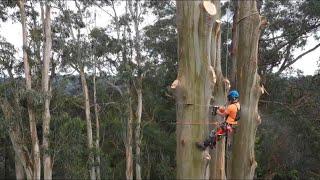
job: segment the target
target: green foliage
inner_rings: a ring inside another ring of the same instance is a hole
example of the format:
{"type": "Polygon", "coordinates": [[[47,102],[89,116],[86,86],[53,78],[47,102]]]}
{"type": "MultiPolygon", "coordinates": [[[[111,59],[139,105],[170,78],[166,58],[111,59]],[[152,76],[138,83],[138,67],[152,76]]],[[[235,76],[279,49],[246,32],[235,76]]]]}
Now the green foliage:
{"type": "Polygon", "coordinates": [[[0,61],[1,67],[2,65],[4,69],[1,70],[8,69],[12,68],[11,69],[11,70],[13,69],[15,64],[14,65],[15,58],[14,56],[16,52],[16,50],[14,46],[8,42],[2,37],[0,37],[0,61]]]}
{"type": "Polygon", "coordinates": [[[92,48],[94,49],[94,53],[96,57],[105,57],[109,54],[107,53],[115,54],[120,52],[121,47],[119,43],[116,39],[113,38],[107,34],[105,29],[99,28],[96,28],[92,29],[89,35],[89,36],[92,40],[91,41],[92,48]]]}
{"type": "Polygon", "coordinates": [[[320,2],[316,0],[309,1],[305,0],[301,1],[273,1],[269,0],[264,2],[261,11],[262,15],[266,17],[269,23],[268,27],[263,31],[259,46],[260,56],[259,68],[261,74],[270,74],[276,67],[280,67],[279,73],[289,68],[291,64],[298,60],[293,56],[293,52],[298,49],[302,49],[306,44],[307,38],[313,35],[317,36],[317,32],[320,26],[319,20],[320,16],[318,8],[320,2]]]}
{"type": "Polygon", "coordinates": [[[0,1],[0,19],[3,21],[7,21],[10,17],[9,13],[7,12],[7,8],[9,7],[11,8],[16,6],[17,2],[16,0],[7,0],[3,1],[0,1]]]}
{"type": "Polygon", "coordinates": [[[162,130],[160,126],[154,123],[149,125],[144,128],[143,135],[143,150],[144,154],[143,159],[145,166],[150,168],[149,173],[147,169],[144,171],[145,177],[152,177],[152,179],[170,179],[174,177],[176,173],[175,168],[175,150],[176,146],[175,137],[173,133],[167,133],[162,130]]]}
{"type": "Polygon", "coordinates": [[[311,173],[319,171],[317,165],[320,160],[319,151],[319,138],[320,128],[318,124],[319,120],[319,111],[317,110],[319,106],[319,99],[320,91],[316,84],[320,82],[318,76],[310,76],[294,78],[282,78],[269,76],[270,83],[267,85],[270,95],[262,99],[270,102],[260,106],[264,114],[262,117],[264,120],[259,128],[257,144],[257,155],[260,165],[257,170],[260,178],[274,173],[274,178],[287,179],[298,179],[315,176],[311,173]]]}
{"type": "Polygon", "coordinates": [[[53,132],[56,140],[54,144],[53,143],[54,148],[55,166],[56,172],[60,172],[56,174],[57,178],[62,177],[70,179],[77,179],[88,178],[88,167],[89,167],[87,158],[89,153],[86,147],[86,124],[82,119],[78,118],[71,118],[66,115],[56,119],[53,119],[55,128],[53,132]]]}

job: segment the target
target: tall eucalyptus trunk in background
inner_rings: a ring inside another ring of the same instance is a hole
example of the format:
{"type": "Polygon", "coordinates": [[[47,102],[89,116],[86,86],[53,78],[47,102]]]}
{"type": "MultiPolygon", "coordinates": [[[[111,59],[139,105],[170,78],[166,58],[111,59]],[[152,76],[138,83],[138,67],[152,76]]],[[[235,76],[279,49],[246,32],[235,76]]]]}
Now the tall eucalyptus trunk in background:
{"type": "Polygon", "coordinates": [[[35,114],[32,103],[32,79],[30,71],[30,67],[28,59],[27,48],[28,44],[27,39],[27,26],[26,19],[25,4],[25,0],[19,0],[18,3],[21,15],[22,32],[23,44],[23,59],[25,78],[26,83],[27,99],[27,107],[28,111],[31,140],[32,148],[31,147],[32,165],[32,173],[31,178],[34,179],[40,179],[41,175],[41,171],[40,150],[39,143],[36,125],[36,119],[35,114]]]}
{"type": "MultiPolygon", "coordinates": [[[[132,180],[133,178],[133,127],[133,122],[132,101],[132,96],[130,90],[131,87],[130,78],[126,80],[126,87],[127,85],[126,92],[126,97],[128,97],[127,101],[126,110],[127,117],[125,132],[125,139],[124,139],[126,158],[126,179],[128,180],[132,180]]],[[[127,23],[124,27],[123,32],[123,36],[122,38],[124,47],[122,50],[122,59],[124,64],[128,67],[130,67],[129,64],[129,58],[127,57],[130,51],[128,50],[130,49],[127,45],[127,41],[128,41],[130,37],[130,31],[128,36],[126,31],[130,28],[129,27],[127,23]]],[[[126,1],[125,11],[125,15],[128,16],[128,8],[130,2],[126,1]]],[[[132,70],[130,69],[125,69],[130,71],[132,70]]]]}
{"type": "Polygon", "coordinates": [[[84,104],[85,110],[86,126],[87,132],[87,143],[89,151],[89,166],[90,178],[91,180],[95,180],[96,178],[96,176],[94,164],[95,163],[93,151],[93,139],[92,126],[91,117],[90,104],[88,87],[84,70],[84,68],[82,65],[79,69],[80,76],[81,80],[83,95],[84,104]]]}
{"type": "MultiPolygon", "coordinates": [[[[100,166],[101,162],[100,153],[100,128],[99,113],[97,101],[97,97],[96,82],[96,62],[94,62],[94,66],[93,83],[93,92],[94,110],[96,126],[96,132],[95,147],[98,152],[98,153],[95,158],[96,164],[95,168],[96,174],[96,176],[97,180],[99,180],[101,179],[100,166]]],[[[94,60],[96,60],[95,58],[94,60]]]]}
{"type": "Polygon", "coordinates": [[[50,12],[51,14],[50,8],[51,8],[49,4],[46,4],[45,17],[43,24],[44,28],[44,40],[45,40],[43,53],[42,72],[42,92],[44,95],[44,106],[42,118],[43,122],[43,156],[43,161],[44,179],[48,179],[48,180],[52,179],[52,170],[53,164],[51,156],[49,152],[49,144],[50,122],[51,118],[50,111],[50,106],[51,92],[49,82],[49,72],[51,48],[52,44],[51,33],[51,23],[50,12]]]}
{"type": "Polygon", "coordinates": [[[142,64],[141,47],[140,46],[141,40],[139,28],[139,25],[141,9],[139,9],[139,1],[135,0],[136,1],[130,0],[128,1],[129,5],[129,8],[131,16],[133,20],[134,32],[135,32],[134,43],[134,49],[136,54],[135,59],[135,60],[137,64],[137,79],[135,84],[135,88],[137,96],[137,104],[135,123],[135,166],[136,178],[137,180],[141,180],[142,179],[141,174],[141,143],[142,139],[141,134],[141,128],[142,106],[142,101],[143,97],[142,90],[142,64]]]}

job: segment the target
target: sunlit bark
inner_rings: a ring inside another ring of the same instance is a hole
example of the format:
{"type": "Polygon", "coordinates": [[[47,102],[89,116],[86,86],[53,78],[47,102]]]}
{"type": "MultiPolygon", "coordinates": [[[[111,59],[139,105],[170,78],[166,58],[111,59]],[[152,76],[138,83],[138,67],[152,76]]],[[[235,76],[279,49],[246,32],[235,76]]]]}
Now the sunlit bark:
{"type": "Polygon", "coordinates": [[[43,23],[44,25],[44,30],[45,40],[43,57],[42,80],[42,91],[45,97],[44,103],[43,120],[43,151],[44,149],[43,156],[43,161],[44,179],[52,179],[52,160],[51,156],[49,152],[49,144],[50,122],[51,118],[50,111],[50,96],[51,96],[49,84],[49,76],[50,56],[52,43],[51,36],[51,29],[50,6],[47,4],[46,6],[45,19],[43,23]]]}
{"type": "Polygon", "coordinates": [[[21,0],[19,1],[18,2],[19,6],[21,15],[22,33],[23,43],[23,60],[25,77],[26,85],[26,91],[30,93],[29,94],[27,98],[28,103],[27,107],[28,109],[29,121],[31,140],[32,146],[32,159],[33,163],[32,170],[32,179],[40,179],[41,175],[41,170],[40,151],[39,142],[37,133],[36,124],[35,113],[33,109],[31,101],[32,101],[32,95],[31,97],[32,88],[31,83],[32,81],[30,71],[30,67],[28,59],[27,50],[27,26],[26,21],[25,4],[25,0],[21,0]]]}
{"type": "Polygon", "coordinates": [[[85,113],[86,120],[87,136],[87,144],[89,151],[89,166],[90,166],[89,170],[90,174],[90,178],[91,180],[95,180],[96,178],[96,176],[94,164],[93,143],[93,137],[91,120],[90,107],[89,96],[88,87],[85,75],[84,68],[82,67],[80,67],[80,75],[82,87],[84,101],[85,113]]]}

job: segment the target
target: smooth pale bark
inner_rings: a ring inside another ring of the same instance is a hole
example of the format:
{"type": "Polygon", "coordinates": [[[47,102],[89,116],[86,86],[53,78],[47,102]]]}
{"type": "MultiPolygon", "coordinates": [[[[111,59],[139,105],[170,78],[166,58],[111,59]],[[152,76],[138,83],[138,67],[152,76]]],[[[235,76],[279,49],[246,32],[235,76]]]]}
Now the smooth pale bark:
{"type": "Polygon", "coordinates": [[[256,1],[238,1],[239,15],[239,19],[237,23],[238,40],[237,63],[237,87],[240,93],[241,111],[241,120],[237,129],[236,135],[234,136],[232,158],[232,169],[230,178],[235,179],[253,179],[257,163],[255,159],[254,149],[257,126],[261,121],[258,111],[258,101],[262,91],[260,84],[260,78],[257,72],[257,64],[258,59],[257,55],[258,51],[258,45],[261,23],[262,22],[256,7],[256,1]]]}
{"type": "MultiPolygon", "coordinates": [[[[32,146],[32,154],[33,164],[32,171],[33,169],[32,175],[32,179],[40,179],[41,175],[41,168],[40,153],[39,142],[37,134],[36,123],[35,114],[32,107],[31,100],[31,96],[30,94],[27,98],[28,104],[27,106],[29,118],[30,133],[32,146]]],[[[30,92],[32,91],[31,81],[30,67],[29,65],[27,51],[26,52],[27,44],[27,32],[26,17],[25,10],[24,5],[25,7],[25,1],[23,0],[18,1],[21,15],[22,32],[23,42],[23,59],[25,76],[26,84],[26,90],[30,92]]]]}
{"type": "Polygon", "coordinates": [[[199,150],[194,144],[198,141],[203,141],[208,135],[208,126],[209,104],[211,97],[212,89],[215,83],[215,73],[211,65],[210,55],[211,51],[211,39],[213,24],[213,16],[208,14],[203,5],[203,1],[177,1],[177,18],[178,40],[178,47],[179,65],[178,76],[172,87],[175,89],[177,113],[177,127],[176,131],[177,139],[176,160],[177,164],[177,179],[204,179],[208,178],[208,162],[204,157],[206,153],[199,150]]]}
{"type": "Polygon", "coordinates": [[[52,43],[51,34],[51,24],[50,11],[50,7],[47,3],[45,12],[44,29],[45,40],[43,56],[42,79],[42,91],[45,97],[44,103],[43,120],[43,151],[44,149],[43,156],[43,161],[44,179],[52,179],[52,161],[51,156],[49,153],[49,144],[50,122],[51,118],[50,111],[50,101],[51,97],[49,87],[49,76],[50,56],[52,43]]]}
{"type": "Polygon", "coordinates": [[[101,179],[100,168],[100,134],[100,129],[99,116],[97,100],[96,85],[96,69],[94,69],[93,82],[93,91],[94,109],[95,114],[96,128],[96,134],[95,147],[98,152],[99,152],[96,156],[96,167],[95,165],[97,179],[99,180],[101,179]]]}
{"type": "MultiPolygon", "coordinates": [[[[125,141],[124,139],[126,158],[126,179],[128,180],[132,180],[133,178],[133,153],[132,149],[133,133],[133,119],[132,104],[132,100],[130,92],[130,84],[127,80],[126,84],[127,84],[126,96],[128,97],[127,105],[126,110],[127,108],[127,118],[125,132],[125,141]]],[[[126,25],[123,29],[123,35],[122,40],[124,47],[122,51],[122,59],[125,65],[129,62],[128,61],[127,55],[128,55],[130,51],[128,47],[127,46],[127,38],[130,37],[130,33],[127,37],[127,30],[128,26],[126,25]]],[[[128,7],[129,3],[130,2],[126,1],[125,11],[125,15],[128,16],[128,7]]]]}
{"type": "Polygon", "coordinates": [[[136,114],[137,117],[136,122],[135,137],[136,147],[136,164],[135,162],[136,170],[136,178],[137,180],[141,180],[141,148],[140,150],[141,144],[141,124],[142,106],[142,93],[141,89],[137,89],[138,103],[136,114]]]}
{"type": "Polygon", "coordinates": [[[89,95],[88,88],[85,75],[84,68],[82,67],[80,67],[80,75],[83,93],[84,102],[85,112],[86,123],[87,131],[87,144],[89,151],[89,162],[90,170],[89,168],[90,178],[91,180],[95,180],[96,179],[96,175],[95,170],[94,163],[93,144],[93,137],[91,119],[90,108],[89,95]]]}
{"type": "Polygon", "coordinates": [[[129,5],[129,9],[134,23],[135,36],[134,45],[134,49],[136,53],[135,61],[137,62],[138,74],[136,86],[135,88],[137,93],[137,106],[136,113],[135,140],[135,168],[136,172],[135,176],[137,180],[141,180],[142,179],[141,174],[141,140],[142,142],[141,133],[141,128],[142,106],[142,100],[143,96],[142,92],[141,61],[141,57],[140,42],[141,40],[139,30],[139,13],[138,5],[139,1],[135,1],[133,6],[132,4],[133,0],[128,1],[129,5]]]}
{"type": "Polygon", "coordinates": [[[23,166],[20,161],[19,157],[16,155],[15,156],[15,167],[16,179],[19,180],[23,180],[25,179],[25,175],[23,166]]]}
{"type": "MultiPolygon", "coordinates": [[[[221,68],[221,28],[220,30],[221,25],[220,16],[221,16],[220,7],[220,1],[214,1],[217,10],[217,14],[214,19],[215,21],[214,26],[212,30],[211,45],[212,50],[210,56],[211,54],[211,63],[214,68],[216,75],[216,83],[214,87],[214,94],[213,92],[214,100],[214,105],[220,106],[225,104],[226,100],[226,91],[228,91],[228,87],[225,86],[224,79],[221,68]]],[[[226,179],[225,166],[225,138],[223,138],[217,142],[216,148],[211,151],[212,159],[210,163],[210,179],[226,179]]],[[[225,120],[220,116],[216,116],[212,118],[217,122],[222,122],[225,120]]],[[[210,129],[217,127],[215,125],[214,127],[210,127],[210,129]]]]}
{"type": "MultiPolygon", "coordinates": [[[[90,104],[88,87],[87,83],[86,76],[84,69],[85,68],[83,64],[80,64],[78,68],[76,64],[72,66],[79,72],[81,81],[83,96],[85,112],[86,125],[87,133],[87,144],[89,152],[88,160],[89,168],[89,175],[91,180],[95,180],[96,179],[96,175],[95,160],[93,149],[93,137],[91,117],[90,104]]],[[[69,26],[71,34],[73,40],[78,42],[79,44],[80,42],[80,27],[77,28],[77,37],[73,32],[71,22],[69,22],[69,26]]],[[[83,10],[77,2],[78,1],[75,1],[78,12],[81,18],[82,18],[82,14],[83,10]]],[[[82,58],[80,54],[80,50],[79,48],[77,52],[78,59],[82,58]]],[[[81,46],[81,44],[78,45],[81,46]]]]}
{"type": "MultiPolygon", "coordinates": [[[[127,109],[129,114],[127,122],[126,133],[125,149],[126,151],[126,179],[128,180],[132,180],[133,178],[133,159],[132,144],[133,138],[132,140],[133,134],[133,117],[131,97],[129,97],[129,100],[127,109]]],[[[128,94],[130,93],[128,88],[128,94]]]]}

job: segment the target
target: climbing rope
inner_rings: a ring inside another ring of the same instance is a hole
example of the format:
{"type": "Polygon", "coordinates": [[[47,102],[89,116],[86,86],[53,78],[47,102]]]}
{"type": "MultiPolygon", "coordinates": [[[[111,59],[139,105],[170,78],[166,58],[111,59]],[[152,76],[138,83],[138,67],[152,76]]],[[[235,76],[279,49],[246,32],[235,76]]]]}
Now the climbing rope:
{"type": "Polygon", "coordinates": [[[191,105],[203,107],[214,107],[214,105],[210,105],[200,104],[192,104],[180,103],[176,103],[176,105],[180,105],[191,106],[191,105]]]}
{"type": "Polygon", "coordinates": [[[202,122],[184,122],[178,121],[175,123],[173,124],[182,125],[217,125],[217,126],[221,124],[222,123],[216,122],[206,122],[208,123],[202,122]]]}
{"type": "MultiPolygon", "coordinates": [[[[210,121],[215,121],[213,122],[192,122],[188,121],[190,122],[186,122],[178,121],[173,124],[182,125],[215,125],[217,126],[221,124],[222,123],[224,122],[220,122],[216,120],[207,120],[210,121]]],[[[204,107],[215,107],[214,105],[210,105],[198,104],[190,104],[180,103],[176,103],[176,105],[180,105],[191,106],[189,105],[204,107]]],[[[200,111],[199,109],[198,113],[200,111]]]]}

